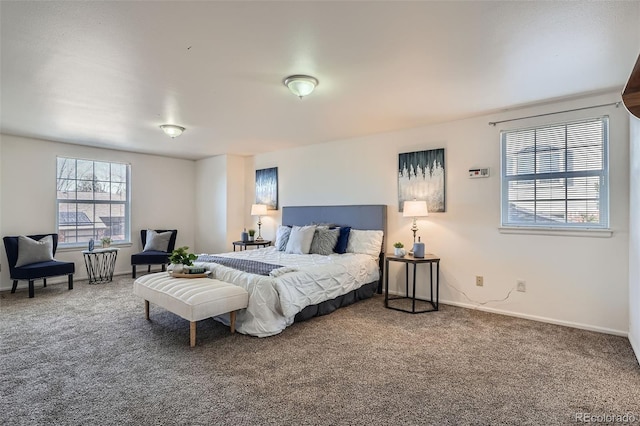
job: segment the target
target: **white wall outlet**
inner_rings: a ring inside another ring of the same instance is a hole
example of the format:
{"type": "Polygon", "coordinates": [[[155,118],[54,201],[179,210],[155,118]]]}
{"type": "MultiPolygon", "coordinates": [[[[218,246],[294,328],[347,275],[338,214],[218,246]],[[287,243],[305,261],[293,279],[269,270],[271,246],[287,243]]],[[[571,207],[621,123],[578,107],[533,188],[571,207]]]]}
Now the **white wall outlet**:
{"type": "Polygon", "coordinates": [[[526,282],[523,280],[517,280],[517,291],[522,292],[526,292],[526,282]]]}
{"type": "Polygon", "coordinates": [[[476,276],[476,286],[483,286],[483,276],[476,276]]]}

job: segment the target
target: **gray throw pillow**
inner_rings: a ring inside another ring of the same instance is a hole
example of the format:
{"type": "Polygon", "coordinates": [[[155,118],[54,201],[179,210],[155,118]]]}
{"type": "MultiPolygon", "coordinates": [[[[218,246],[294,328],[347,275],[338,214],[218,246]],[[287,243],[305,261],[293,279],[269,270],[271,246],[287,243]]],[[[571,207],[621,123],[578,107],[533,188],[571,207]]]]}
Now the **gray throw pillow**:
{"type": "Polygon", "coordinates": [[[312,225],[310,226],[294,226],[290,233],[289,239],[286,246],[285,253],[296,254],[309,254],[312,240],[315,233],[316,226],[312,225]]]}
{"type": "Polygon", "coordinates": [[[291,230],[291,227],[280,225],[277,230],[276,236],[276,240],[275,245],[278,251],[285,251],[289,238],[291,230]]]}
{"type": "Polygon", "coordinates": [[[53,260],[53,238],[50,234],[37,241],[25,236],[18,236],[18,258],[15,267],[19,267],[33,263],[49,261],[53,260]]]}
{"type": "Polygon", "coordinates": [[[339,228],[329,229],[325,227],[318,227],[316,230],[311,244],[310,253],[315,254],[326,255],[330,255],[334,253],[334,248],[337,242],[339,234],[339,228]]]}
{"type": "Polygon", "coordinates": [[[147,230],[146,243],[143,252],[150,251],[158,251],[167,252],[172,233],[171,231],[163,232],[159,233],[153,230],[147,230]]]}

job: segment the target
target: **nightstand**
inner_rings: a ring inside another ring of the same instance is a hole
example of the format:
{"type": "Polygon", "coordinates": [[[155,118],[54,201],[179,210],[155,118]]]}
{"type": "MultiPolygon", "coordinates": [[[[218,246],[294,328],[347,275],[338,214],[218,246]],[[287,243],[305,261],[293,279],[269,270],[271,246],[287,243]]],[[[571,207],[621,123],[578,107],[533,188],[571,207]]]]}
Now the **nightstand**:
{"type": "Polygon", "coordinates": [[[233,250],[236,251],[236,246],[239,246],[241,251],[247,249],[247,247],[252,246],[256,246],[257,248],[270,246],[272,241],[268,240],[263,240],[261,241],[234,241],[233,244],[233,250]]]}
{"type": "Polygon", "coordinates": [[[391,309],[411,313],[422,313],[438,311],[439,305],[439,266],[440,258],[432,254],[426,254],[424,258],[418,258],[408,255],[401,257],[389,254],[385,255],[385,307],[391,309]],[[405,296],[399,296],[389,297],[389,262],[400,262],[405,264],[405,296]],[[430,300],[420,299],[416,297],[416,278],[417,264],[429,263],[430,295],[430,300]],[[413,290],[410,297],[409,292],[409,264],[413,265],[413,290]],[[395,300],[407,300],[411,301],[411,310],[399,307],[399,303],[394,303],[395,300]],[[430,309],[416,310],[416,301],[428,303],[431,307],[430,309]],[[435,280],[435,300],[434,297],[434,278],[433,269],[434,263],[436,267],[435,280]]]}

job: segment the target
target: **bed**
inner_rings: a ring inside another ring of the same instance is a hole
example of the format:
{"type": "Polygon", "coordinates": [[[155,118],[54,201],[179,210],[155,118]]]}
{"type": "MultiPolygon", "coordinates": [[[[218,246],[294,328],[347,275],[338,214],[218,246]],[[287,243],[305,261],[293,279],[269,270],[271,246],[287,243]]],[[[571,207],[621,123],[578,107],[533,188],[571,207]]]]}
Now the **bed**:
{"type": "MultiPolygon", "coordinates": [[[[310,225],[351,227],[351,235],[359,236],[371,234],[382,235],[381,240],[375,240],[376,246],[365,251],[351,248],[358,246],[354,240],[349,252],[342,254],[293,254],[278,250],[275,246],[245,251],[200,255],[194,265],[208,269],[214,278],[241,286],[249,292],[249,304],[246,310],[239,312],[236,318],[236,330],[241,333],[262,337],[278,334],[293,323],[330,313],[339,308],[373,296],[377,292],[381,292],[382,272],[382,254],[385,248],[386,224],[386,205],[351,205],[347,206],[299,206],[283,207],[282,226],[301,227],[310,225]]],[[[229,318],[222,316],[215,319],[227,324],[229,318]]]]}

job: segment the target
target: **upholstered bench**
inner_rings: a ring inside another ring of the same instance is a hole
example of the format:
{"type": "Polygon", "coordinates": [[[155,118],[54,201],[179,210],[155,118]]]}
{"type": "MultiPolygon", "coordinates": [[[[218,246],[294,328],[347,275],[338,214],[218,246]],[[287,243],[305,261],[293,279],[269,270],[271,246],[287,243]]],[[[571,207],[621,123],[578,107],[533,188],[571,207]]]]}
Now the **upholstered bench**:
{"type": "Polygon", "coordinates": [[[135,280],[133,290],[134,294],[145,300],[145,317],[149,321],[149,306],[150,302],[184,318],[190,322],[190,344],[193,348],[196,343],[196,322],[214,316],[230,313],[230,325],[231,333],[235,333],[235,325],[236,311],[248,307],[248,292],[241,287],[214,279],[206,278],[173,278],[166,271],[143,276],[135,280]]]}

